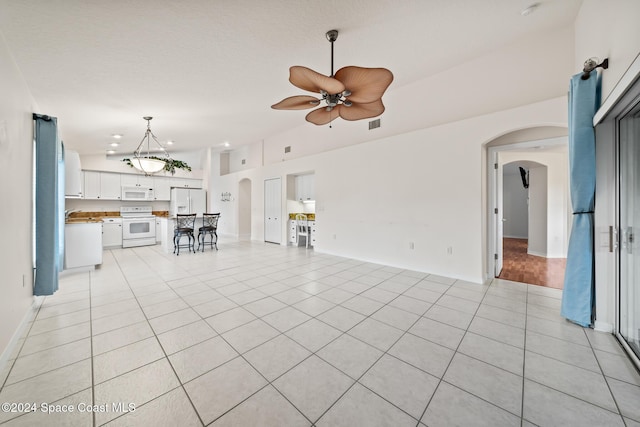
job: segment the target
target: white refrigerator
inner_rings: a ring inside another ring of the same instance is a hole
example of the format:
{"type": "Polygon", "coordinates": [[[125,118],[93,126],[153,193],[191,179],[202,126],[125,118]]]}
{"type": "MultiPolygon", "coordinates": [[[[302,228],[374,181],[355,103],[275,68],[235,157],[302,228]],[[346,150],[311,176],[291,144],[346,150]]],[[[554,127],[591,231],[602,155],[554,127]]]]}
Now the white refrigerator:
{"type": "Polygon", "coordinates": [[[172,188],[170,196],[170,208],[169,213],[170,217],[174,217],[177,214],[186,214],[195,213],[199,217],[201,217],[203,213],[207,212],[206,194],[206,190],[202,189],[172,188]]]}

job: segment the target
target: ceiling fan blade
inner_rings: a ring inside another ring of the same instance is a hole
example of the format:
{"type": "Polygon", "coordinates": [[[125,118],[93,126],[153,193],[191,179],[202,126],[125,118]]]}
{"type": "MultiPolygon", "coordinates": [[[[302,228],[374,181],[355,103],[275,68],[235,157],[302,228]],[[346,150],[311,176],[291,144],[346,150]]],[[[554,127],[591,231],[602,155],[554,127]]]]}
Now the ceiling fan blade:
{"type": "Polygon", "coordinates": [[[290,76],[289,80],[291,83],[299,88],[312,92],[320,93],[322,89],[329,94],[335,94],[340,93],[345,90],[345,86],[337,79],[323,75],[306,67],[300,66],[292,66],[290,69],[290,76]]]}
{"type": "Polygon", "coordinates": [[[281,110],[299,110],[306,109],[319,106],[320,100],[312,96],[303,95],[301,96],[294,96],[286,98],[279,102],[271,106],[271,108],[281,110]]]}
{"type": "Polygon", "coordinates": [[[339,80],[352,94],[346,97],[354,103],[369,103],[381,98],[384,93],[393,80],[393,74],[388,70],[384,68],[368,68],[352,66],[342,68],[336,72],[335,79],[339,80]]]}
{"type": "Polygon", "coordinates": [[[339,111],[340,116],[345,120],[352,121],[375,117],[383,113],[385,109],[381,99],[375,101],[370,103],[354,103],[349,107],[342,107],[339,111]]]}
{"type": "Polygon", "coordinates": [[[336,105],[331,111],[327,111],[325,106],[314,110],[307,114],[306,119],[309,122],[318,125],[323,125],[329,123],[335,119],[340,116],[341,112],[345,109],[342,105],[336,105]]]}

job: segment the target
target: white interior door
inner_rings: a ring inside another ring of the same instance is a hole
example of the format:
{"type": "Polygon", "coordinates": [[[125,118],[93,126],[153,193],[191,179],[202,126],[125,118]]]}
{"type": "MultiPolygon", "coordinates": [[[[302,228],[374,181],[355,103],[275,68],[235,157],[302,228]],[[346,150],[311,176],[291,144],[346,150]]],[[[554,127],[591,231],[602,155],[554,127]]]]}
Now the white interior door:
{"type": "Polygon", "coordinates": [[[502,166],[498,165],[498,153],[495,153],[494,164],[499,166],[496,169],[494,166],[494,173],[495,177],[494,181],[495,185],[495,196],[494,217],[496,233],[495,250],[495,264],[494,276],[498,277],[502,271],[503,265],[503,247],[504,225],[503,198],[503,171],[502,166]]]}
{"type": "Polygon", "coordinates": [[[265,180],[264,195],[264,200],[265,242],[281,244],[282,226],[282,206],[281,201],[282,197],[281,182],[281,178],[276,178],[265,180]]]}

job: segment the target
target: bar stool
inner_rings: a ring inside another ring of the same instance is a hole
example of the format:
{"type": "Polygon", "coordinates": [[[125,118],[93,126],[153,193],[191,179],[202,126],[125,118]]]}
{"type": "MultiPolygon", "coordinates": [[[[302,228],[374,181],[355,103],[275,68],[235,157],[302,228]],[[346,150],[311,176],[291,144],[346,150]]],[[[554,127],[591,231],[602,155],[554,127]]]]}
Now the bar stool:
{"type": "Polygon", "coordinates": [[[195,246],[194,227],[196,216],[196,214],[176,214],[176,223],[174,229],[174,236],[173,240],[174,244],[174,254],[179,255],[180,248],[187,248],[195,253],[195,246]],[[188,240],[187,244],[180,244],[180,241],[183,236],[187,236],[188,240]]]}
{"type": "Polygon", "coordinates": [[[204,253],[205,239],[207,234],[211,236],[211,240],[210,242],[212,250],[215,244],[215,250],[218,250],[217,245],[217,226],[220,215],[220,213],[203,213],[203,226],[199,228],[198,237],[198,250],[200,250],[201,241],[203,246],[202,251],[204,253]]]}

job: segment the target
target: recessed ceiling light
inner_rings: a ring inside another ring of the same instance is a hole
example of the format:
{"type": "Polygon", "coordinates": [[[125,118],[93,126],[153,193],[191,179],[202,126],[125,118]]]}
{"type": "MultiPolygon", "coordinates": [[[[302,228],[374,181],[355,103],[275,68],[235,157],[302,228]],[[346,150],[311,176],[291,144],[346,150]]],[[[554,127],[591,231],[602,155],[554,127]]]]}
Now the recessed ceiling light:
{"type": "Polygon", "coordinates": [[[228,142],[224,142],[222,145],[225,147],[229,147],[230,145],[230,143],[228,142]]]}
{"type": "Polygon", "coordinates": [[[117,152],[114,150],[107,150],[107,154],[114,154],[117,152]]]}
{"type": "Polygon", "coordinates": [[[124,136],[121,134],[112,134],[112,137],[115,139],[120,139],[124,136]]]}
{"type": "Polygon", "coordinates": [[[118,147],[119,145],[119,143],[115,142],[114,142],[109,145],[113,147],[118,147]]]}
{"type": "Polygon", "coordinates": [[[538,3],[534,3],[525,8],[521,11],[521,15],[524,16],[530,15],[532,13],[538,8],[540,4],[538,3]]]}

